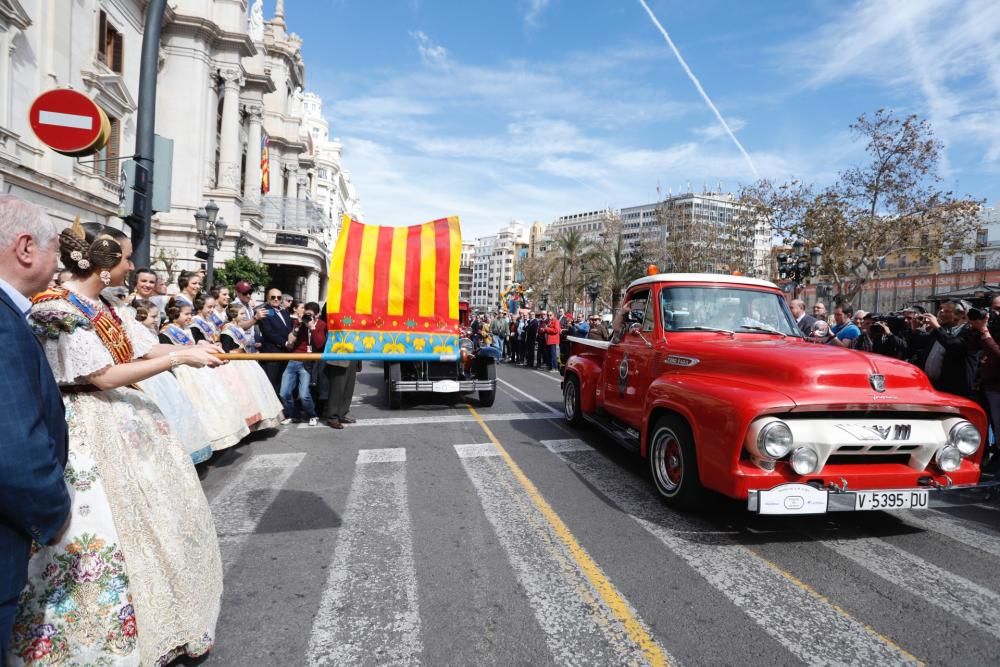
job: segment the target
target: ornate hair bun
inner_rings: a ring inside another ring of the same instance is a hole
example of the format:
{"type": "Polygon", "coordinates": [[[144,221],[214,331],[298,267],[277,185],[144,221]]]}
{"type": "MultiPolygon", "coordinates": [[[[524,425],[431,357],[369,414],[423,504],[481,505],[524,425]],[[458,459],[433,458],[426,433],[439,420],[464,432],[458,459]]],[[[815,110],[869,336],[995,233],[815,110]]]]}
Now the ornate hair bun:
{"type": "Polygon", "coordinates": [[[77,216],[72,226],[64,229],[60,232],[59,239],[60,254],[64,264],[69,268],[76,268],[83,271],[88,270],[90,264],[87,258],[90,248],[86,240],[85,232],[81,224],[79,216],[77,216]]]}

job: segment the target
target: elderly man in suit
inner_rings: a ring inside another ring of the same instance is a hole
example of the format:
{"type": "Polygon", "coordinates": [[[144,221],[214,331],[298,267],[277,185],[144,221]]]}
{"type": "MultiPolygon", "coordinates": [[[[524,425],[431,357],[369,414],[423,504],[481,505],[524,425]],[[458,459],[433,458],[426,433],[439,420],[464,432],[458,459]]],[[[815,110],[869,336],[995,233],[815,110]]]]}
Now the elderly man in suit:
{"type": "Polygon", "coordinates": [[[0,195],[0,349],[4,350],[5,365],[0,377],[0,445],[0,664],[7,653],[19,594],[27,582],[27,568],[32,541],[44,544],[55,543],[69,522],[70,498],[63,476],[67,453],[67,433],[61,396],[45,356],[26,319],[31,297],[46,288],[56,268],[58,249],[57,231],[48,215],[35,206],[9,195],[0,195]]]}
{"type": "MultiPolygon", "coordinates": [[[[293,330],[290,312],[282,308],[283,296],[281,291],[273,287],[267,291],[268,308],[266,317],[258,322],[262,338],[260,351],[264,353],[281,353],[288,352],[289,338],[293,330]]],[[[267,361],[261,363],[276,393],[280,393],[281,380],[288,362],[282,361],[267,361]]]]}
{"type": "Polygon", "coordinates": [[[816,322],[816,318],[806,313],[806,304],[801,299],[794,299],[789,302],[790,312],[796,320],[796,324],[804,336],[809,337],[812,335],[812,329],[816,322]]]}

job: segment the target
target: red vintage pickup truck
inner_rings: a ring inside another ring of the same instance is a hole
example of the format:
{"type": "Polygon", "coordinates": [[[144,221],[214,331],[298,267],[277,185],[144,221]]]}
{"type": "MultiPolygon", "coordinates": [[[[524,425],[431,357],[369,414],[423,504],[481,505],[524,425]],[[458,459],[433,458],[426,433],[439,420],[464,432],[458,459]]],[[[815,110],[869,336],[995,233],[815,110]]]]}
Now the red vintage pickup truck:
{"type": "Polygon", "coordinates": [[[772,283],[756,279],[705,274],[658,274],[634,281],[627,290],[628,315],[610,342],[573,338],[562,384],[566,419],[574,426],[589,422],[646,458],[657,489],[668,504],[687,509],[702,506],[707,490],[747,502],[748,510],[762,514],[812,514],[839,511],[906,509],[979,502],[1000,489],[1000,485],[980,482],[980,464],[988,421],[982,409],[973,402],[934,390],[920,368],[888,357],[808,342],[802,337],[780,290],[772,283]]]}

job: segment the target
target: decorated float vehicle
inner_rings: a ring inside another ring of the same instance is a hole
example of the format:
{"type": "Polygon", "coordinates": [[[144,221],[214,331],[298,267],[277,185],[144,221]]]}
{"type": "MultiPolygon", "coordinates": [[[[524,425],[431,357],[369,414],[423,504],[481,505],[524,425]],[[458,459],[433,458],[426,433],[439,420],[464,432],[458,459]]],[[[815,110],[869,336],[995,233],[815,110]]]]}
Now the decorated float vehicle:
{"type": "Polygon", "coordinates": [[[462,322],[468,322],[468,304],[458,299],[461,235],[458,217],[444,218],[419,225],[404,227],[368,225],[345,216],[331,262],[327,315],[328,340],[322,358],[328,361],[382,361],[390,408],[401,408],[404,393],[468,394],[477,391],[480,405],[492,406],[496,389],[496,356],[489,349],[475,350],[470,340],[462,335],[462,322]]]}
{"type": "Polygon", "coordinates": [[[979,405],[956,396],[935,391],[920,368],[892,358],[806,341],[801,335],[779,289],[773,283],[747,278],[704,274],[656,274],[634,281],[625,292],[626,314],[618,317],[613,339],[608,342],[571,338],[572,348],[562,385],[566,419],[572,424],[596,427],[646,459],[655,486],[668,505],[689,509],[701,507],[709,491],[746,502],[748,510],[762,514],[814,514],[839,511],[911,509],[977,502],[1000,490],[995,483],[980,483],[980,466],[988,420],[979,405]]]}

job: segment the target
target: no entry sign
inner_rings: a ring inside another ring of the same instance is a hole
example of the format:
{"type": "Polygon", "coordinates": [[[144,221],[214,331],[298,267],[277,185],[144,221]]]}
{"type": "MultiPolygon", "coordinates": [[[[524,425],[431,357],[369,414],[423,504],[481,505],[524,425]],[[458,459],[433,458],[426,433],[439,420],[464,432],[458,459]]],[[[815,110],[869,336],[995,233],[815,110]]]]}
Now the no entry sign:
{"type": "Polygon", "coordinates": [[[44,93],[37,97],[30,108],[29,119],[32,128],[39,140],[57,152],[73,156],[89,155],[104,147],[110,135],[110,122],[104,111],[86,95],[70,89],[56,89],[44,93]]]}

